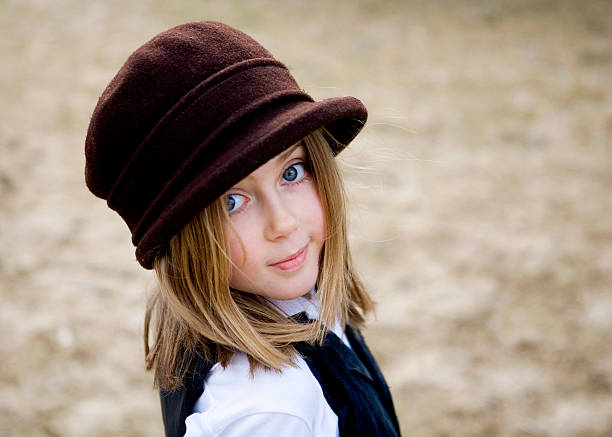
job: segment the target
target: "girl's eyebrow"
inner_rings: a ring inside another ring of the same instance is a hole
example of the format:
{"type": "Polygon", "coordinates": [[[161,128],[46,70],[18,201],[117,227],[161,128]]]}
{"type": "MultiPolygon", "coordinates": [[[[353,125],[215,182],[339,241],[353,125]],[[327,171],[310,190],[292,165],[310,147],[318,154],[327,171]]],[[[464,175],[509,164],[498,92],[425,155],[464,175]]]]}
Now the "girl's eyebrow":
{"type": "MultiPolygon", "coordinates": [[[[273,159],[277,162],[277,165],[280,165],[286,161],[291,154],[295,152],[298,147],[302,146],[302,142],[301,141],[291,146],[287,149],[279,154],[273,159]]],[[[240,181],[225,192],[237,187],[240,183],[251,178],[253,176],[249,175],[245,177],[242,181],[240,181]]]]}
{"type": "Polygon", "coordinates": [[[279,161],[285,161],[299,146],[303,143],[299,142],[291,146],[286,150],[278,155],[279,161]]]}

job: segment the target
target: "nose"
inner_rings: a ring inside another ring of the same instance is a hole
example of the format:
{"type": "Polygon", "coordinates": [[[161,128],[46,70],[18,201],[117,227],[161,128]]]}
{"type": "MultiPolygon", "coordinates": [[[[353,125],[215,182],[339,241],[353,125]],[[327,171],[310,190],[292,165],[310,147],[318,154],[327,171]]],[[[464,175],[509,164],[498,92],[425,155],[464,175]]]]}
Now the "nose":
{"type": "Polygon", "coordinates": [[[298,228],[298,220],[296,215],[292,209],[291,205],[287,204],[280,196],[275,196],[272,198],[268,198],[266,208],[266,224],[264,230],[264,237],[269,240],[272,241],[288,236],[298,228]]]}

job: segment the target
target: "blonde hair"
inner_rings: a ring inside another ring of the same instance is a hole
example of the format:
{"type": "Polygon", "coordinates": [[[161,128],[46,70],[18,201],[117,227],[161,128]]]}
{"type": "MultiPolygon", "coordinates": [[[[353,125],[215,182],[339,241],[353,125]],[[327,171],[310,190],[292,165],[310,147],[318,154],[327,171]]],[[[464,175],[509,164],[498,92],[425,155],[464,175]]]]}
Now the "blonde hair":
{"type": "Polygon", "coordinates": [[[325,326],[333,326],[337,321],[358,328],[364,324],[366,314],[373,309],[374,304],[354,270],[347,237],[346,195],[341,174],[330,147],[330,141],[335,141],[326,130],[320,129],[306,136],[302,141],[307,151],[312,172],[317,185],[326,220],[326,237],[320,259],[317,283],[320,318],[313,323],[305,324],[282,315],[263,297],[230,289],[229,284],[232,268],[224,226],[229,220],[223,197],[218,199],[206,208],[172,238],[165,253],[156,258],[153,265],[158,279],[158,285],[147,305],[144,336],[147,371],[153,369],[156,383],[164,390],[179,388],[193,358],[199,356],[207,360],[215,360],[226,366],[234,352],[241,351],[248,356],[252,370],[259,366],[278,370],[287,365],[294,365],[295,350],[292,343],[302,341],[321,342],[326,332],[325,326]],[[152,330],[153,342],[149,347],[149,338],[152,330]]]}

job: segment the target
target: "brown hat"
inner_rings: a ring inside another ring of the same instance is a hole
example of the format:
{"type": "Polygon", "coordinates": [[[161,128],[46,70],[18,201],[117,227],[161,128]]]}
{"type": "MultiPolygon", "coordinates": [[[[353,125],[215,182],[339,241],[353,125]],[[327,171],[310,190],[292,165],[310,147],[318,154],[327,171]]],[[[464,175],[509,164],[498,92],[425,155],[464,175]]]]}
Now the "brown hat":
{"type": "Polygon", "coordinates": [[[120,214],[130,229],[137,259],[144,268],[151,269],[154,258],[178,231],[205,207],[254,170],[314,130],[325,126],[340,144],[331,143],[336,154],[357,135],[367,118],[367,111],[360,101],[352,97],[332,98],[316,102],[300,88],[285,66],[254,40],[242,32],[218,22],[198,22],[180,25],[158,35],[135,51],[121,68],[102,94],[92,115],[85,144],[86,167],[85,172],[87,186],[96,196],[106,199],[109,206],[120,214]]]}

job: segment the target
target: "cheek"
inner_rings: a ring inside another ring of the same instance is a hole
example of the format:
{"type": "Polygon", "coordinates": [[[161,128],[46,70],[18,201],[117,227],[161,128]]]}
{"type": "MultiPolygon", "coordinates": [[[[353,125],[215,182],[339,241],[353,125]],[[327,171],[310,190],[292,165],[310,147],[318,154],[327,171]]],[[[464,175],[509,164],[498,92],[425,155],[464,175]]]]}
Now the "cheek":
{"type": "Polygon", "coordinates": [[[242,263],[243,255],[242,247],[238,239],[233,235],[229,237],[230,257],[233,263],[239,265],[242,263]]]}
{"type": "Polygon", "coordinates": [[[325,215],[322,208],[319,208],[317,212],[319,212],[318,213],[314,219],[314,220],[316,224],[317,231],[316,235],[319,239],[323,240],[325,239],[326,231],[326,226],[325,215]]]}
{"type": "Polygon", "coordinates": [[[260,245],[256,239],[255,229],[253,227],[253,223],[250,219],[249,221],[238,223],[234,222],[235,232],[228,226],[226,229],[226,235],[228,236],[229,252],[233,264],[232,269],[232,276],[236,275],[241,276],[241,273],[236,270],[235,266],[239,267],[242,272],[248,275],[252,274],[253,266],[261,256],[258,250],[260,245]]]}
{"type": "Polygon", "coordinates": [[[246,243],[243,238],[239,238],[231,227],[227,226],[225,231],[228,239],[230,255],[231,260],[234,265],[240,266],[244,263],[245,259],[245,254],[243,250],[243,245],[245,245],[244,249],[246,249],[246,243]]]}
{"type": "Polygon", "coordinates": [[[326,222],[325,215],[322,204],[318,192],[315,188],[311,195],[311,199],[308,206],[308,211],[310,211],[310,220],[313,225],[314,229],[315,236],[323,241],[326,231],[326,222]]]}

